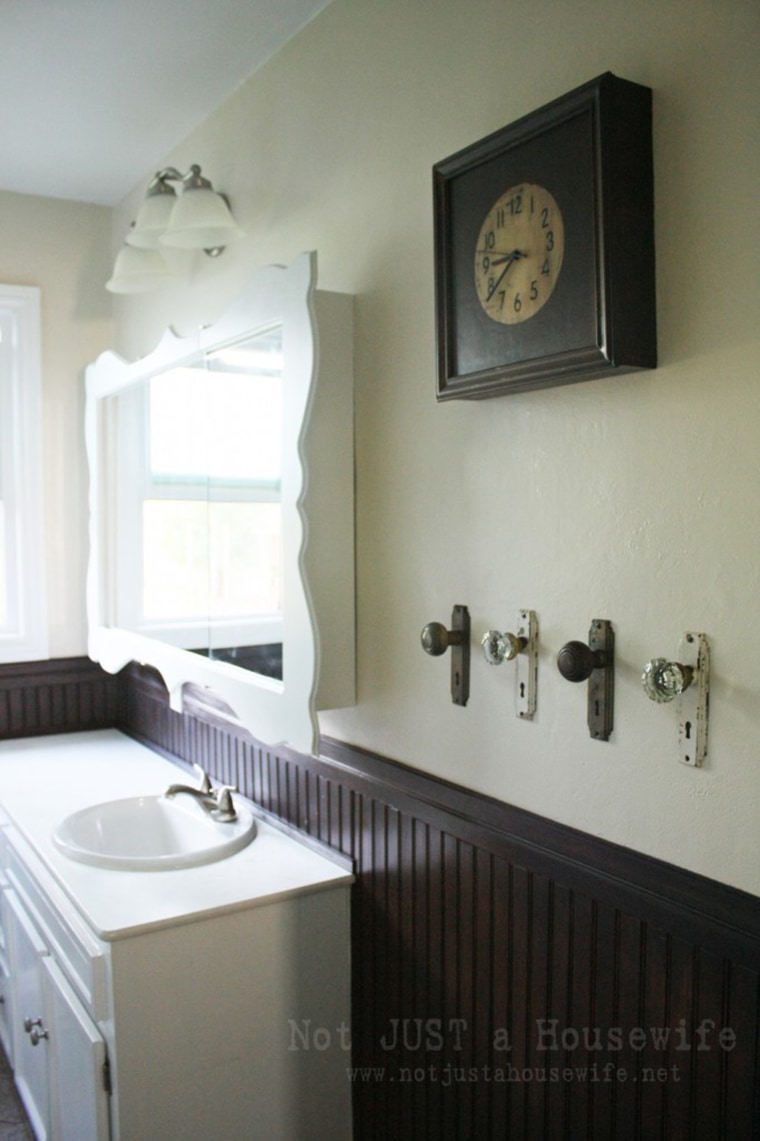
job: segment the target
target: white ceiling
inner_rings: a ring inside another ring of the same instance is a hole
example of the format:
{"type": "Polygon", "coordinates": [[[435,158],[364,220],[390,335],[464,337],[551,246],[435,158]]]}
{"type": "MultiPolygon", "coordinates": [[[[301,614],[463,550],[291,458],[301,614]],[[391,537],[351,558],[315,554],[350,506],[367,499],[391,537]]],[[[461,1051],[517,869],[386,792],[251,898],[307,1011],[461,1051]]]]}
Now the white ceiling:
{"type": "Polygon", "coordinates": [[[117,202],[220,103],[331,0],[0,0],[0,189],[111,205],[117,202]]]}

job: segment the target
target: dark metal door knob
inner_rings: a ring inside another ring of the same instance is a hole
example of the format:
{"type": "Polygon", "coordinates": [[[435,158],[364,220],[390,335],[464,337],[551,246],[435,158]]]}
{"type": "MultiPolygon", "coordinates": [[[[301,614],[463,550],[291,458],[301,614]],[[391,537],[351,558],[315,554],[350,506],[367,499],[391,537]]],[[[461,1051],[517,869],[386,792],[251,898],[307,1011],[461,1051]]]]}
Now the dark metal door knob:
{"type": "Polygon", "coordinates": [[[432,656],[440,656],[451,646],[460,645],[462,641],[462,632],[458,630],[448,630],[444,624],[437,622],[431,622],[424,626],[421,632],[421,642],[423,650],[432,656]]]}
{"type": "Polygon", "coordinates": [[[572,682],[579,682],[587,680],[590,676],[593,670],[604,666],[604,653],[598,650],[593,650],[586,644],[580,641],[570,641],[563,646],[557,657],[557,664],[559,671],[564,678],[572,682]]]}

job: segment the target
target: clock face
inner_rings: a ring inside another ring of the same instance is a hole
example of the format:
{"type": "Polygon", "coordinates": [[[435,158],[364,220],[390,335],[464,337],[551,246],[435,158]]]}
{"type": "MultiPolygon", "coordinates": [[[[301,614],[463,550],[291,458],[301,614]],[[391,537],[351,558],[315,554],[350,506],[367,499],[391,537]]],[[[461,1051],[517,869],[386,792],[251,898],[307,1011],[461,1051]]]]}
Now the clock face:
{"type": "Polygon", "coordinates": [[[526,321],[538,313],[551,297],[561,270],[564,252],[564,226],[561,211],[553,195],[542,186],[531,183],[522,183],[511,187],[498,198],[484,219],[477,241],[474,259],[474,271],[476,292],[482,308],[489,317],[502,324],[512,325],[526,321]]]}

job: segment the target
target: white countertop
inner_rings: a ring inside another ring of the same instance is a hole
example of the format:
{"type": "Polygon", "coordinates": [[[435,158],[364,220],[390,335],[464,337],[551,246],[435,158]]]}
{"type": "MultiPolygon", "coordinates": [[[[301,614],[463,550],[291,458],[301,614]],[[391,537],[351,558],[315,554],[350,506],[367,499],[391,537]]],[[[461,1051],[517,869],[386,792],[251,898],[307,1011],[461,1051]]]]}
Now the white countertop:
{"type": "Polygon", "coordinates": [[[135,871],[107,870],[75,862],[54,847],[50,835],[68,814],[89,805],[130,796],[148,796],[162,793],[170,782],[188,783],[188,772],[113,729],[0,742],[0,805],[100,939],[113,940],[158,926],[171,926],[221,912],[262,905],[293,895],[352,883],[353,877],[338,855],[334,859],[272,825],[256,813],[258,834],[250,845],[224,860],[203,866],[166,871],[135,871]]]}

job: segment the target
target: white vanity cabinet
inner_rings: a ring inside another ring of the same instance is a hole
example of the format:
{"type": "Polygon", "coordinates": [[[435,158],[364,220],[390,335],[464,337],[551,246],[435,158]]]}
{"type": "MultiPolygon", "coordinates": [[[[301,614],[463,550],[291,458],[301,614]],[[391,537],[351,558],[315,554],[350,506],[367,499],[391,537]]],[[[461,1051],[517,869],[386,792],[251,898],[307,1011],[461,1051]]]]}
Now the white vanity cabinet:
{"type": "MultiPolygon", "coordinates": [[[[84,866],[56,852],[49,840],[52,822],[75,807],[74,789],[83,789],[91,804],[108,798],[99,763],[74,781],[63,760],[73,756],[78,765],[120,736],[107,731],[58,741],[59,764],[45,769],[45,782],[54,789],[50,802],[39,794],[41,778],[28,812],[24,782],[35,747],[19,746],[20,766],[9,763],[13,751],[0,742],[0,791],[8,819],[0,819],[0,959],[4,1002],[0,1005],[16,1082],[38,1138],[62,1141],[351,1141],[349,895],[352,875],[349,869],[262,819],[250,847],[213,865],[163,872],[122,872],[84,866]]],[[[132,793],[155,777],[163,788],[178,769],[123,738],[115,758],[132,757],[131,775],[118,777],[120,790],[132,793]]],[[[39,750],[57,749],[52,739],[39,750]]]]}
{"type": "Polygon", "coordinates": [[[10,1051],[16,1085],[38,1138],[59,1141],[106,1141],[110,1137],[109,1114],[109,1067],[106,1042],[94,1019],[101,1010],[85,980],[102,968],[102,952],[96,941],[85,932],[81,940],[81,921],[51,882],[51,899],[32,875],[35,859],[27,853],[32,869],[23,862],[23,841],[7,828],[3,857],[2,916],[7,968],[6,1010],[10,1051]]]}

